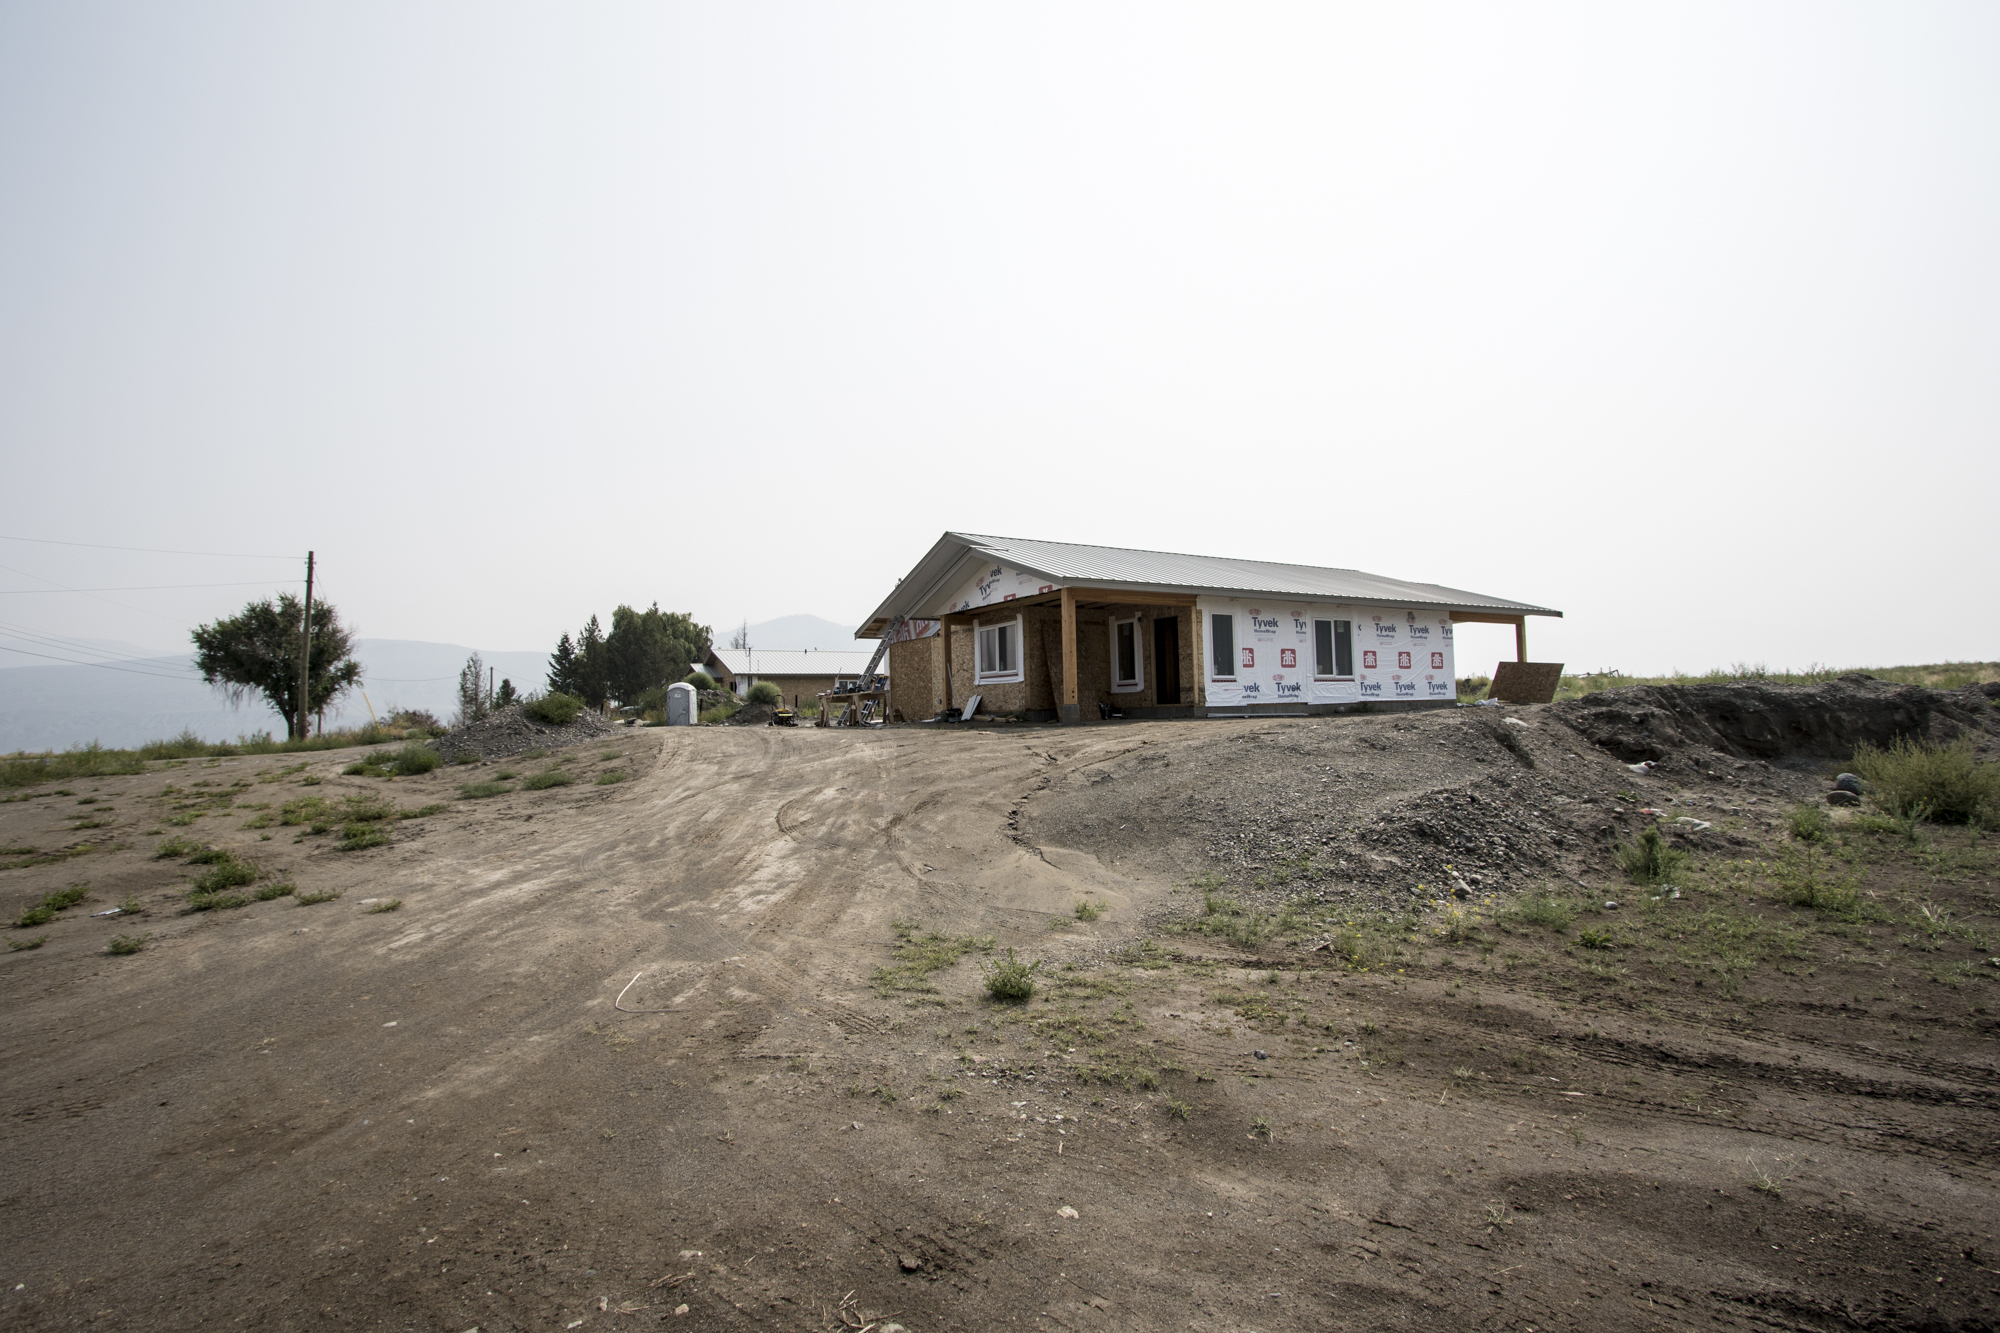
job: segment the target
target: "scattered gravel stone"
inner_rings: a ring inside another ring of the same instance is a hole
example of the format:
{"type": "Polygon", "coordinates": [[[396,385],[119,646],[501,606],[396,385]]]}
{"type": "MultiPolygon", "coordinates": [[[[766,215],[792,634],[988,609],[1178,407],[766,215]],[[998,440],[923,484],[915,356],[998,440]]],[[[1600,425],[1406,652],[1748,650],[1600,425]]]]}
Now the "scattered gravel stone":
{"type": "Polygon", "coordinates": [[[453,731],[434,741],[434,747],[448,763],[466,755],[488,759],[515,756],[537,748],[553,749],[598,740],[617,731],[619,725],[593,712],[585,711],[565,726],[552,726],[526,716],[518,705],[499,709],[479,721],[453,731]]]}

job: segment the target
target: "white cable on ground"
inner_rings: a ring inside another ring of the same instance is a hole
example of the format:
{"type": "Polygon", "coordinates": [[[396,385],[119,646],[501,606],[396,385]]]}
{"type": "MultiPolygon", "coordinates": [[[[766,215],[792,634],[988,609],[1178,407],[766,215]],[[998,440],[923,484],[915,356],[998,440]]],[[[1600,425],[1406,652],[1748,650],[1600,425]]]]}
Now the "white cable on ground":
{"type": "Polygon", "coordinates": [[[635,1013],[658,1013],[671,1012],[671,1010],[661,1008],[639,1009],[629,1008],[623,1005],[622,1001],[625,995],[644,973],[642,972],[635,975],[620,992],[614,1003],[614,1008],[622,1012],[635,1013]]]}

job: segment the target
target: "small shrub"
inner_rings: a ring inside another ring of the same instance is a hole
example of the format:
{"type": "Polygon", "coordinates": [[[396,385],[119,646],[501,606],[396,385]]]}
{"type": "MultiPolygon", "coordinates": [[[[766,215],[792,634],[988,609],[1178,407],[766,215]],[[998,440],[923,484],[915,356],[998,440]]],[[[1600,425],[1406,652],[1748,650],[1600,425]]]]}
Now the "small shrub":
{"type": "Polygon", "coordinates": [[[202,847],[187,856],[189,864],[208,865],[216,865],[228,862],[234,859],[231,853],[226,849],[211,847],[202,847]]]}
{"type": "Polygon", "coordinates": [[[624,771],[612,770],[601,773],[596,780],[597,785],[614,785],[626,780],[627,775],[624,771]]]}
{"type": "Polygon", "coordinates": [[[521,706],[524,713],[531,718],[549,725],[561,726],[568,725],[587,707],[582,699],[562,693],[551,693],[526,699],[521,706]]]}
{"type": "Polygon", "coordinates": [[[1812,804],[1801,804],[1794,808],[1788,819],[1790,833],[1795,840],[1806,843],[1817,843],[1825,838],[1829,830],[1829,822],[1825,813],[1819,806],[1812,804]]]}
{"type": "Polygon", "coordinates": [[[704,671],[695,671],[685,678],[685,683],[692,685],[698,690],[714,691],[719,687],[714,678],[704,671]]]}
{"type": "Polygon", "coordinates": [[[1505,921],[1537,925],[1560,932],[1567,930],[1574,920],[1575,912],[1569,903],[1545,892],[1524,895],[1504,916],[1505,921]]]}
{"type": "Polygon", "coordinates": [[[1614,947],[1616,941],[1610,932],[1589,928],[1578,931],[1577,940],[1583,947],[1602,950],[1614,947]]]}
{"type": "Polygon", "coordinates": [[[492,775],[495,780],[505,781],[515,779],[519,773],[509,769],[499,769],[492,775]]]}
{"type": "Polygon", "coordinates": [[[388,844],[391,840],[390,835],[376,822],[357,822],[344,823],[341,830],[341,839],[336,848],[342,851],[354,851],[388,844]]]}
{"type": "Polygon", "coordinates": [[[237,894],[226,894],[198,891],[190,894],[188,901],[188,912],[201,912],[217,910],[228,910],[246,906],[250,900],[245,896],[237,894]]]}
{"type": "Polygon", "coordinates": [[[339,891],[329,890],[293,895],[295,904],[301,906],[314,905],[334,901],[342,895],[339,891]]]}
{"type": "Polygon", "coordinates": [[[462,797],[468,799],[484,799],[507,793],[514,790],[510,784],[498,780],[460,785],[459,791],[462,797]]]}
{"type": "Polygon", "coordinates": [[[390,771],[387,767],[373,761],[357,761],[344,767],[341,771],[342,775],[351,776],[383,777],[389,775],[390,771]]]}
{"type": "Polygon", "coordinates": [[[135,954],[145,948],[150,936],[133,936],[121,934],[113,937],[107,944],[105,952],[112,955],[124,955],[135,954]]]}
{"type": "Polygon", "coordinates": [[[1043,967],[1043,962],[1038,960],[1031,964],[1019,961],[1010,946],[1005,960],[982,966],[985,978],[985,990],[993,999],[1015,1003],[1025,1002],[1033,996],[1037,987],[1035,976],[1043,967]]]}
{"type": "Polygon", "coordinates": [[[415,775],[430,772],[439,767],[443,761],[437,751],[420,742],[408,742],[396,753],[391,764],[391,771],[398,775],[415,775]]]}
{"type": "Polygon", "coordinates": [[[1273,1138],[1273,1129],[1268,1117],[1260,1115],[1253,1120],[1251,1126],[1251,1137],[1262,1139],[1268,1142],[1273,1138]]]}
{"type": "Polygon", "coordinates": [[[1074,913],[1076,918],[1081,921],[1088,922],[1096,921],[1102,917],[1104,909],[1102,905],[1086,900],[1080,900],[1075,904],[1074,913]]]}
{"type": "Polygon", "coordinates": [[[1193,1112],[1191,1107],[1188,1103],[1175,1099],[1168,1099],[1164,1104],[1165,1109],[1170,1118],[1182,1121],[1191,1120],[1193,1112]]]}
{"type": "Polygon", "coordinates": [[[768,681],[758,681],[749,688],[745,700],[750,704],[762,704],[775,707],[783,704],[783,693],[776,683],[768,681]]]}
{"type": "Polygon", "coordinates": [[[376,914],[392,912],[398,910],[402,905],[402,900],[392,898],[380,901],[366,908],[366,912],[370,914],[376,914]]]}
{"type": "Polygon", "coordinates": [[[555,767],[530,776],[521,784],[525,790],[541,790],[573,784],[574,776],[555,767]]]}
{"type": "Polygon", "coordinates": [[[295,886],[287,882],[276,882],[255,890],[253,897],[258,901],[269,901],[295,893],[295,886]]]}
{"type": "Polygon", "coordinates": [[[27,929],[46,924],[55,918],[56,912],[44,904],[26,909],[10,923],[14,929],[27,929]]]}
{"type": "Polygon", "coordinates": [[[10,951],[24,951],[37,949],[43,946],[50,937],[47,933],[27,939],[7,941],[7,946],[10,951]]]}
{"type": "Polygon", "coordinates": [[[2000,823],[2000,764],[1981,761],[1974,752],[1970,736],[1946,744],[1902,738],[1881,749],[1863,743],[1855,749],[1854,771],[1875,785],[1874,800],[1893,816],[1925,819],[1939,823],[2000,823]]]}
{"type": "Polygon", "coordinates": [[[1666,882],[1680,869],[1686,859],[1685,854],[1671,847],[1656,825],[1643,830],[1636,842],[1621,844],[1616,853],[1618,862],[1628,879],[1637,884],[1656,885],[1666,882]]]}
{"type": "Polygon", "coordinates": [[[259,876],[255,867],[247,863],[230,859],[225,859],[195,881],[194,890],[196,894],[216,894],[226,889],[253,884],[259,876]]]}

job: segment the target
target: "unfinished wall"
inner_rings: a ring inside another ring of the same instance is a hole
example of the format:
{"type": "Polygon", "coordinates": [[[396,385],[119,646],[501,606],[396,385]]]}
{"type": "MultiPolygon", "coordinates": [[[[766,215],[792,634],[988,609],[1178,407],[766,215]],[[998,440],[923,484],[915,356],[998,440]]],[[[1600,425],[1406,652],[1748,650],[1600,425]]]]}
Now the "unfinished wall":
{"type": "Polygon", "coordinates": [[[887,659],[890,682],[889,704],[892,719],[900,714],[902,719],[910,721],[933,717],[947,705],[943,696],[942,635],[896,642],[891,645],[887,659]]]}

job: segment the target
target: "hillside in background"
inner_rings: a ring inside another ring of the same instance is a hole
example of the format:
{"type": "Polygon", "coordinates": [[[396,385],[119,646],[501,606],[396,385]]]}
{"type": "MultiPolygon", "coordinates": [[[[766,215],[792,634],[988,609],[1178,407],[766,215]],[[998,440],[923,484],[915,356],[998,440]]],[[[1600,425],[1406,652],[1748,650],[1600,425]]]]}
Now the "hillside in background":
{"type": "MultiPolygon", "coordinates": [[[[60,749],[94,740],[108,747],[129,747],[192,730],[203,739],[217,741],[265,730],[283,736],[283,721],[260,699],[247,699],[237,708],[199,679],[190,654],[134,658],[91,664],[0,667],[0,752],[60,749]]],[[[427,709],[447,720],[456,708],[456,678],[472,649],[458,645],[399,640],[361,639],[354,652],[364,671],[362,687],[325,719],[330,727],[367,722],[370,704],[379,715],[401,707],[427,709]]],[[[522,690],[542,688],[546,672],[546,653],[480,650],[483,661],[522,690]]]]}
{"type": "MultiPolygon", "coordinates": [[[[777,618],[748,626],[750,645],[754,648],[774,650],[833,650],[850,651],[871,649],[874,641],[856,641],[853,626],[846,626],[813,615],[797,614],[777,618]]],[[[727,645],[732,635],[731,627],[715,626],[714,631],[718,645],[727,645]]]]}

